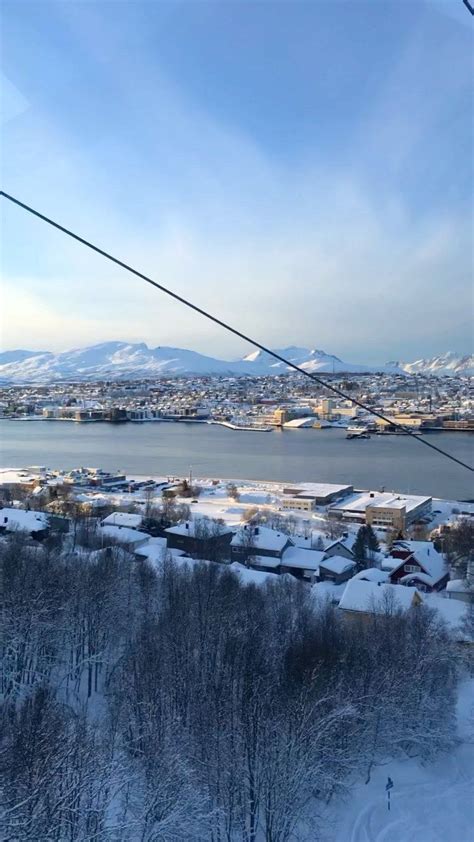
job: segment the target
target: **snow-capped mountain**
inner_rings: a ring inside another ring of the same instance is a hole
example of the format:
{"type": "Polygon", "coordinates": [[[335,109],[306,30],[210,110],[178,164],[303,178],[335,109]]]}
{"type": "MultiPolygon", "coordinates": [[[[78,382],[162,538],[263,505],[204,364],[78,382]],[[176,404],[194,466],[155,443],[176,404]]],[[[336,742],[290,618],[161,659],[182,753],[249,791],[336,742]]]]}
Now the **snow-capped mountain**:
{"type": "MultiPolygon", "coordinates": [[[[293,363],[311,372],[333,373],[346,372],[368,372],[378,370],[367,366],[344,362],[336,356],[328,354],[322,350],[316,349],[310,350],[306,348],[295,346],[289,346],[284,348],[274,349],[276,353],[293,363]]],[[[279,361],[262,351],[255,351],[243,358],[243,361],[265,366],[269,373],[283,373],[287,368],[284,363],[279,361]]]]}
{"type": "Polygon", "coordinates": [[[426,374],[442,376],[453,375],[474,376],[474,355],[462,355],[453,351],[449,351],[444,354],[439,356],[426,359],[421,359],[410,363],[402,362],[389,363],[388,365],[395,365],[410,374],[426,374]]]}
{"type": "MultiPolygon", "coordinates": [[[[0,353],[0,379],[4,382],[43,382],[67,380],[120,379],[195,374],[264,375],[285,373],[288,369],[283,362],[276,360],[267,353],[257,350],[238,360],[230,361],[217,359],[190,350],[168,347],[149,348],[145,343],[131,343],[113,341],[59,353],[19,350],[0,353]]],[[[464,357],[450,353],[432,360],[421,360],[414,363],[389,363],[384,366],[372,367],[346,362],[319,349],[308,349],[296,345],[275,350],[278,354],[308,371],[316,373],[371,373],[383,371],[395,373],[412,372],[435,374],[474,374],[474,362],[472,357],[464,357]]]]}
{"type": "MultiPolygon", "coordinates": [[[[206,356],[190,350],[168,347],[149,348],[145,343],[134,344],[116,341],[103,343],[56,354],[50,352],[10,351],[0,354],[0,379],[9,382],[42,382],[77,379],[111,379],[182,375],[187,374],[238,374],[261,375],[285,373],[286,365],[261,351],[256,351],[239,360],[227,361],[206,356]]],[[[367,372],[382,370],[345,362],[320,350],[291,346],[276,350],[280,355],[312,372],[329,373],[348,372],[367,372]]]]}

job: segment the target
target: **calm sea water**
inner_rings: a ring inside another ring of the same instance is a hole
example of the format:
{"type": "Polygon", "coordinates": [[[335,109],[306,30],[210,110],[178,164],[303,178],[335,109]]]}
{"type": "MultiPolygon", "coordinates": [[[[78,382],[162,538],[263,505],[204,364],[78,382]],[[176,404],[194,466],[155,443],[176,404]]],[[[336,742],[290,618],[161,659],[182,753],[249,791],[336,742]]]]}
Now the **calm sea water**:
{"type": "MultiPolygon", "coordinates": [[[[98,466],[109,470],[120,469],[131,474],[180,475],[192,468],[194,476],[286,481],[316,481],[349,483],[362,488],[378,488],[431,495],[453,499],[474,499],[474,485],[471,474],[408,437],[398,436],[374,436],[369,440],[346,440],[344,431],[335,429],[274,431],[269,433],[241,432],[207,424],[157,423],[115,425],[38,421],[4,421],[0,422],[0,467],[25,467],[33,464],[65,469],[80,466],[98,466]]],[[[430,433],[430,440],[470,464],[474,464],[474,435],[459,433],[430,433]]]]}

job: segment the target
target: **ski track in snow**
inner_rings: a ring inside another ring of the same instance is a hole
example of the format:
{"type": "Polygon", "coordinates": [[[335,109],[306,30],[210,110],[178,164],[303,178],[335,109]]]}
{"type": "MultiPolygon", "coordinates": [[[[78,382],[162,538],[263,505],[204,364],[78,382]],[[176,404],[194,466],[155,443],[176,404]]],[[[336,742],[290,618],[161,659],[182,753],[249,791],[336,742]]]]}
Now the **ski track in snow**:
{"type": "Polygon", "coordinates": [[[374,770],[370,784],[357,784],[345,806],[335,806],[338,829],[327,842],[474,842],[474,738],[473,718],[474,708],[474,678],[461,684],[458,711],[458,731],[461,742],[452,752],[432,764],[421,766],[416,760],[396,761],[374,770]],[[394,787],[391,791],[391,810],[388,812],[385,785],[388,775],[394,780],[394,787]]]}

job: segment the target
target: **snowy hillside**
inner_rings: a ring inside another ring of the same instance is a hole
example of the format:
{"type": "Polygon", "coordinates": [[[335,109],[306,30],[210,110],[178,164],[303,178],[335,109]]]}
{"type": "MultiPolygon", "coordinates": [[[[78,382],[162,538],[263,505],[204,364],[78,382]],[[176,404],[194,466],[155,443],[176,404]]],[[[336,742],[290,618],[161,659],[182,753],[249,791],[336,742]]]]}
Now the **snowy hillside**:
{"type": "MultiPolygon", "coordinates": [[[[206,356],[190,350],[168,347],[149,348],[144,342],[135,344],[113,341],[55,354],[50,352],[10,351],[0,354],[0,378],[5,382],[47,382],[53,380],[73,379],[130,378],[192,374],[236,374],[263,375],[284,373],[286,366],[261,351],[256,351],[239,360],[227,361],[206,356]]],[[[291,346],[276,351],[282,356],[310,371],[320,373],[357,372],[367,372],[385,370],[346,362],[321,350],[291,346]]]]}
{"type": "Polygon", "coordinates": [[[413,374],[418,373],[436,375],[440,376],[453,375],[474,376],[474,355],[462,355],[452,351],[449,351],[444,354],[439,356],[426,359],[421,359],[410,363],[404,362],[388,363],[392,365],[398,366],[408,373],[413,374]]]}

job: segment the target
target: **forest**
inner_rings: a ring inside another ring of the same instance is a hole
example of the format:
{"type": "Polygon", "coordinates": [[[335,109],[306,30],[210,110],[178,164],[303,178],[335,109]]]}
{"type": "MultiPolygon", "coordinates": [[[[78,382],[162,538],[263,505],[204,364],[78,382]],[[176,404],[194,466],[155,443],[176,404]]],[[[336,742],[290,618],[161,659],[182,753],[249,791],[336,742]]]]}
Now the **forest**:
{"type": "Polygon", "coordinates": [[[0,539],[2,587],[1,754],[2,838],[13,842],[280,842],[317,840],[324,828],[324,806],[333,799],[344,797],[357,779],[369,780],[374,767],[390,758],[415,757],[428,763],[451,748],[455,739],[455,702],[460,670],[457,648],[437,614],[423,605],[402,614],[392,601],[364,621],[348,621],[330,604],[315,601],[309,586],[284,575],[263,585],[245,584],[227,566],[209,562],[176,562],[166,555],[154,568],[119,545],[99,549],[79,535],[74,549],[59,535],[38,543],[19,532],[0,539]]]}

